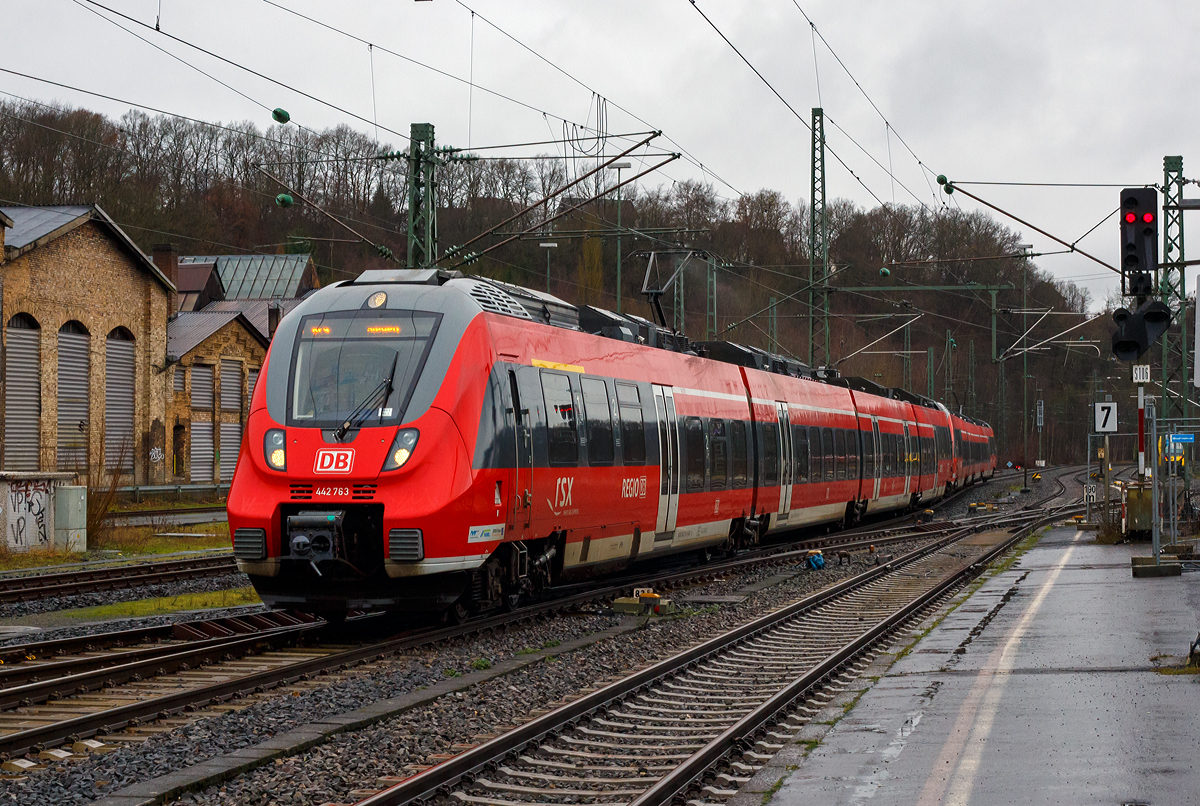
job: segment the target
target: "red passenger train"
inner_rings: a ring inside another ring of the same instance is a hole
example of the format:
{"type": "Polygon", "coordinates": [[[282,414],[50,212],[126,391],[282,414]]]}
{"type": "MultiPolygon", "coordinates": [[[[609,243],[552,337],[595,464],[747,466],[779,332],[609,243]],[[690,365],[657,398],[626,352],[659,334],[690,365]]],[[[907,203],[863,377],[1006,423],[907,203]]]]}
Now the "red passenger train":
{"type": "Polygon", "coordinates": [[[751,348],[724,342],[696,343],[637,317],[567,304],[549,295],[502,283],[438,271],[372,271],[311,294],[280,323],[255,390],[227,509],[236,559],[266,604],[338,615],[349,610],[451,610],[456,616],[515,603],[553,584],[680,552],[734,551],[776,532],[801,526],[851,523],[870,513],[909,509],[993,474],[996,448],[988,424],[952,414],[935,401],[856,378],[845,378],[751,348]]]}

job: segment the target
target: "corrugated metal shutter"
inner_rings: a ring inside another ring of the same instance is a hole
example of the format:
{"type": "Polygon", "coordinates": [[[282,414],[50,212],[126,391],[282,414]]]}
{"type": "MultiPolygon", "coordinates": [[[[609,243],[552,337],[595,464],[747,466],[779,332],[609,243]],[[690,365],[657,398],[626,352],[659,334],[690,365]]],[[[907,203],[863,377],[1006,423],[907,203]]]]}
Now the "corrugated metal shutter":
{"type": "Polygon", "coordinates": [[[5,370],[6,390],[4,470],[16,471],[36,471],[40,469],[40,350],[41,330],[7,328],[7,364],[5,370]]]}
{"type": "Polygon", "coordinates": [[[185,390],[185,369],[182,365],[174,367],[174,375],[173,388],[175,392],[181,392],[185,390]]]}
{"type": "Polygon", "coordinates": [[[135,342],[108,338],[106,345],[105,408],[105,468],[111,470],[131,471],[133,467],[134,439],[135,375],[135,342]]]}
{"type": "Polygon", "coordinates": [[[248,371],[248,390],[252,398],[259,374],[259,368],[250,368],[248,371]]]}
{"type": "Polygon", "coordinates": [[[220,396],[222,410],[240,411],[242,407],[242,366],[241,362],[223,360],[220,365],[221,377],[221,387],[220,396]]]}
{"type": "Polygon", "coordinates": [[[241,423],[220,423],[220,481],[225,482],[232,480],[237,461],[242,435],[241,423]]]}
{"type": "Polygon", "coordinates": [[[214,453],[213,440],[213,428],[211,422],[202,422],[192,421],[191,426],[190,467],[190,479],[192,483],[212,482],[214,453]]]}
{"type": "Polygon", "coordinates": [[[193,365],[191,369],[191,407],[211,410],[213,406],[213,367],[208,365],[193,365]]]}
{"type": "Polygon", "coordinates": [[[88,467],[89,403],[89,335],[61,331],[58,335],[57,452],[57,466],[60,471],[86,471],[88,467]]]}

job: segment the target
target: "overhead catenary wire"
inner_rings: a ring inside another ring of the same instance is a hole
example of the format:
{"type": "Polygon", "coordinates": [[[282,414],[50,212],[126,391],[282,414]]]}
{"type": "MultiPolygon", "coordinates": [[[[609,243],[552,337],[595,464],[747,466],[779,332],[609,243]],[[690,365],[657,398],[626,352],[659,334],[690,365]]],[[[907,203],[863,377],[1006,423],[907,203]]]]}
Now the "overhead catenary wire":
{"type": "MultiPolygon", "coordinates": [[[[471,13],[505,37],[570,80],[594,95],[601,96],[601,93],[531,47],[461,0],[455,0],[461,7],[471,13]]],[[[665,139],[677,148],[686,160],[707,173],[711,174],[715,179],[735,193],[739,197],[745,195],[725,179],[708,168],[695,156],[675,140],[668,135],[663,135],[665,139]]],[[[646,120],[617,103],[613,102],[615,107],[639,123],[651,128],[656,128],[646,120]]]]}
{"type": "MultiPolygon", "coordinates": [[[[365,124],[372,125],[372,120],[331,102],[286,83],[275,78],[166,31],[157,30],[156,33],[178,43],[238,69],[248,73],[355,119],[365,124]]],[[[155,30],[151,25],[118,11],[95,0],[71,0],[78,5],[88,4],[134,24],[151,30],[155,30]]],[[[385,126],[381,126],[385,131],[407,140],[412,139],[408,135],[385,126]]],[[[257,101],[253,101],[258,105],[270,109],[257,101]]],[[[189,63],[172,54],[173,58],[189,63]]],[[[106,16],[98,15],[111,22],[106,16]]]]}
{"type": "MultiPolygon", "coordinates": [[[[921,169],[928,185],[929,179],[934,173],[913,150],[890,122],[834,49],[817,28],[813,21],[799,4],[797,0],[792,0],[795,6],[809,24],[812,34],[819,38],[860,92],[883,121],[885,125],[910,154],[921,169]]],[[[930,193],[936,198],[936,193],[929,184],[930,193]]],[[[816,60],[815,43],[814,44],[814,64],[816,60]]]]}

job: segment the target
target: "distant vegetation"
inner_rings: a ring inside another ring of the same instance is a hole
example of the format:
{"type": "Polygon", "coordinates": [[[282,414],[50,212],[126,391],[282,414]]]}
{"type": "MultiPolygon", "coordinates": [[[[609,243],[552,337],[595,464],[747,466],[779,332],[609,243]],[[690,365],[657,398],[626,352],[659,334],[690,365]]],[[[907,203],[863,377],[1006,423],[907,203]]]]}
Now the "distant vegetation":
{"type": "MultiPolygon", "coordinates": [[[[406,163],[364,159],[407,144],[380,144],[346,126],[320,132],[242,122],[221,127],[132,111],[116,120],[81,109],[0,101],[0,199],[2,204],[98,203],[147,251],[155,242],[174,240],[185,253],[314,251],[324,282],[352,277],[381,261],[364,245],[326,240],[352,237],[306,204],[281,210],[273,201],[281,188],[251,167],[257,163],[402,258],[406,251],[406,163]]],[[[1011,255],[1023,237],[987,215],[951,207],[928,209],[899,205],[868,209],[837,199],[829,206],[830,260],[840,271],[834,281],[831,353],[845,357],[901,325],[910,314],[925,313],[911,328],[914,351],[934,347],[935,397],[944,398],[946,330],[954,335],[953,390],[947,403],[1000,425],[997,368],[991,362],[990,295],[967,287],[951,293],[903,292],[903,285],[1013,284],[1017,290],[1000,294],[1000,309],[1021,309],[1022,271],[1027,272],[1028,307],[1080,313],[1090,305],[1087,292],[1011,255]],[[975,340],[975,398],[968,390],[970,340],[975,340]],[[893,285],[897,293],[860,293],[853,287],[893,285]],[[881,266],[906,262],[884,279],[881,266]]],[[[629,190],[622,212],[622,226],[639,230],[678,228],[680,233],[624,238],[623,309],[651,317],[639,294],[646,260],[629,258],[631,252],[680,243],[712,251],[724,266],[717,272],[718,332],[807,284],[808,206],[769,188],[728,200],[712,184],[691,180],[629,190]]],[[[539,160],[492,159],[448,165],[441,173],[441,247],[456,245],[561,187],[583,161],[550,157],[539,160]]],[[[1107,345],[1101,345],[1102,360],[1091,347],[1053,348],[1030,358],[1029,410],[1040,382],[1048,410],[1044,452],[1055,462],[1082,461],[1092,374],[1111,375],[1107,345]]],[[[612,235],[568,238],[567,230],[582,234],[615,228],[617,203],[613,198],[555,223],[551,292],[573,302],[616,307],[616,240],[612,235]]],[[[547,259],[541,236],[505,245],[469,268],[478,274],[543,289],[547,259]]],[[[807,293],[778,307],[778,334],[783,351],[807,358],[807,293]]],[[[1003,459],[1021,459],[1021,369],[1018,360],[1006,362],[1008,388],[1003,459]]],[[[694,339],[706,339],[706,269],[695,263],[685,277],[685,332],[694,339]]],[[[902,359],[896,355],[863,354],[838,365],[841,370],[893,386],[902,385],[902,359]]],[[[768,321],[765,313],[724,335],[726,339],[767,347],[768,321]]],[[[1021,315],[1005,312],[998,319],[1001,351],[1022,333],[1021,315]]],[[[1033,333],[1038,342],[1079,321],[1075,317],[1051,316],[1033,333]]],[[[927,392],[926,355],[911,357],[914,391],[927,392]]],[[[1073,332],[1069,338],[1107,338],[1108,326],[1097,323],[1073,332]]],[[[503,228],[510,232],[534,226],[543,217],[540,208],[503,228]]],[[[904,342],[899,332],[870,350],[900,350],[904,342]]],[[[1031,461],[1036,453],[1036,434],[1031,426],[1031,461]]],[[[575,201],[592,194],[575,187],[575,201]]]]}

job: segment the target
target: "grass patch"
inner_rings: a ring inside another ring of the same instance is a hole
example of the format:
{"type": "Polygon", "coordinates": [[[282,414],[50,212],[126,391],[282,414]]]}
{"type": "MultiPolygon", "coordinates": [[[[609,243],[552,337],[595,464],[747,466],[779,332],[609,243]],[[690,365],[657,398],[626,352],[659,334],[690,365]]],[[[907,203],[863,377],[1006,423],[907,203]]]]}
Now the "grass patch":
{"type": "Polygon", "coordinates": [[[108,528],[95,537],[90,532],[88,538],[88,551],[72,553],[51,548],[33,548],[22,553],[9,550],[6,543],[0,540],[0,571],[31,569],[102,559],[113,559],[113,551],[124,557],[149,556],[196,550],[229,550],[231,546],[227,523],[178,526],[155,526],[108,528]],[[195,536],[181,537],[161,536],[162,532],[185,533],[195,536]]]}
{"type": "Polygon", "coordinates": [[[457,670],[450,668],[443,669],[443,674],[445,677],[452,678],[461,677],[462,673],[457,670]]]}
{"type": "Polygon", "coordinates": [[[561,646],[561,641],[554,639],[552,639],[545,642],[542,647],[543,649],[554,648],[561,646]]]}
{"type": "Polygon", "coordinates": [[[541,650],[537,648],[526,647],[521,649],[516,652],[516,655],[527,655],[538,654],[541,650]]]}
{"type": "Polygon", "coordinates": [[[771,787],[763,793],[761,802],[764,806],[772,800],[774,796],[779,790],[787,776],[782,776],[771,787]]]}
{"type": "Polygon", "coordinates": [[[487,670],[491,668],[492,664],[490,660],[485,658],[476,658],[470,662],[470,668],[477,670],[487,670]]]}
{"type": "Polygon", "coordinates": [[[231,590],[179,595],[63,611],[63,615],[73,618],[95,620],[130,617],[144,617],[184,611],[231,607],[259,604],[260,600],[252,587],[246,587],[231,590]]]}

